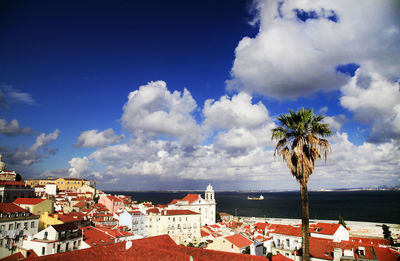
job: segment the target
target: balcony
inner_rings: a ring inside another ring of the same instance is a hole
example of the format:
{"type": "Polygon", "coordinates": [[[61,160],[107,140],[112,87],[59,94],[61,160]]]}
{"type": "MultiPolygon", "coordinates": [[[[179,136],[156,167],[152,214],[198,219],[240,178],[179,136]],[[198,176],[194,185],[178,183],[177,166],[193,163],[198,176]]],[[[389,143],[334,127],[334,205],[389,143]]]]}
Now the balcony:
{"type": "Polygon", "coordinates": [[[66,234],[60,235],[60,233],[58,239],[61,241],[77,238],[82,236],[82,234],[81,230],[77,230],[79,231],[71,232],[67,232],[66,234]]]}

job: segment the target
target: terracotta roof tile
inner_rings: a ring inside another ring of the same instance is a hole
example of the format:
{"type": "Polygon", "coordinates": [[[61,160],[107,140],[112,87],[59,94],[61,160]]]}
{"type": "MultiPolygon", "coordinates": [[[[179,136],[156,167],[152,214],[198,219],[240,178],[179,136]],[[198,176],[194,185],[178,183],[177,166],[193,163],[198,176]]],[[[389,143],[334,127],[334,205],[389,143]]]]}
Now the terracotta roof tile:
{"type": "Polygon", "coordinates": [[[254,242],[240,234],[237,234],[230,236],[224,238],[226,239],[232,243],[234,245],[239,248],[241,248],[246,247],[252,244],[254,242]]]}
{"type": "Polygon", "coordinates": [[[12,203],[19,205],[36,205],[46,200],[47,199],[41,198],[18,198],[12,203]]]}
{"type": "Polygon", "coordinates": [[[22,212],[26,212],[30,213],[29,211],[24,209],[17,205],[13,203],[0,203],[0,213],[9,213],[22,212]]]}
{"type": "Polygon", "coordinates": [[[199,213],[189,210],[179,209],[180,210],[176,209],[178,210],[162,210],[161,213],[163,215],[169,216],[172,215],[199,215],[199,213]]]}
{"type": "Polygon", "coordinates": [[[341,226],[340,224],[322,223],[316,223],[318,224],[314,224],[310,225],[310,232],[313,233],[329,235],[333,235],[339,228],[341,226]]]}

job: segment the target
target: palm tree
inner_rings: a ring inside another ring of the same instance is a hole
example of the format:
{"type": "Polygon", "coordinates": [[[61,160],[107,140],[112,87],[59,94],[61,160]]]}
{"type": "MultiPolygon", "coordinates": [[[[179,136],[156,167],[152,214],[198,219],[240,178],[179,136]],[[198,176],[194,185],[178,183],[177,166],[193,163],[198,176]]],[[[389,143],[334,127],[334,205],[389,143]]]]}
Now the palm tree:
{"type": "Polygon", "coordinates": [[[314,170],[314,164],[315,160],[320,159],[322,154],[326,161],[327,154],[330,150],[330,146],[328,141],[322,138],[333,134],[328,125],[320,122],[326,117],[319,115],[314,115],[313,110],[301,108],[296,112],[289,110],[290,113],[281,115],[277,118],[279,126],[272,130],[272,139],[278,140],[275,150],[275,154],[281,157],[286,163],[292,174],[300,184],[302,221],[302,251],[303,261],[309,261],[309,210],[307,184],[310,176],[314,170]]]}

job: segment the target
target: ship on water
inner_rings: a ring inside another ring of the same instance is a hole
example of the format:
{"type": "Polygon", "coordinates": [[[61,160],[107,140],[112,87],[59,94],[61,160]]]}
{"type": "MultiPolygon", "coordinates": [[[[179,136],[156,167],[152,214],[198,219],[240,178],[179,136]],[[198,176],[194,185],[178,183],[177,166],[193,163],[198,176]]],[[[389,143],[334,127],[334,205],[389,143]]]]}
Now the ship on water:
{"type": "Polygon", "coordinates": [[[249,195],[247,199],[250,200],[264,200],[264,198],[261,194],[258,198],[256,197],[251,197],[249,195]]]}

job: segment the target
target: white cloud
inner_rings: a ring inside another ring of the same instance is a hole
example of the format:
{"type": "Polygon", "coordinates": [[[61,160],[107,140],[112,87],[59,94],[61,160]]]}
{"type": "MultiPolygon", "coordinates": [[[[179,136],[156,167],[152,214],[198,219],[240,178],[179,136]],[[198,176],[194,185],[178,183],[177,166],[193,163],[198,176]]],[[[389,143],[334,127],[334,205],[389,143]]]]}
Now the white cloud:
{"type": "Polygon", "coordinates": [[[99,133],[97,129],[92,130],[88,130],[81,133],[76,144],[76,146],[89,148],[90,147],[102,147],[111,144],[120,142],[120,141],[123,137],[124,136],[119,136],[115,134],[113,129],[109,128],[99,133]]]}
{"type": "Polygon", "coordinates": [[[321,161],[318,165],[311,179],[313,183],[313,187],[319,188],[350,187],[375,187],[381,185],[391,185],[396,186],[400,185],[398,178],[400,174],[400,147],[398,143],[392,141],[380,144],[376,144],[365,142],[361,145],[357,146],[353,144],[349,141],[347,133],[339,133],[330,139],[332,143],[332,150],[328,157],[328,162],[326,166],[321,161]]]}
{"type": "Polygon", "coordinates": [[[12,120],[8,123],[6,119],[0,119],[0,133],[9,136],[16,136],[20,134],[31,134],[32,132],[33,131],[29,128],[23,127],[25,128],[21,128],[19,124],[18,120],[14,119],[12,120]]]}
{"type": "Polygon", "coordinates": [[[8,109],[8,105],[11,103],[19,103],[31,105],[35,105],[36,103],[31,94],[19,91],[12,86],[10,85],[0,85],[0,107],[3,107],[4,109],[8,109]]]}
{"type": "Polygon", "coordinates": [[[261,126],[270,120],[268,111],[262,103],[252,104],[252,97],[246,93],[242,92],[230,98],[227,96],[223,96],[217,101],[211,100],[213,99],[206,100],[203,111],[205,118],[204,125],[216,128],[231,129],[229,128],[240,127],[252,128],[261,126]]]}
{"type": "Polygon", "coordinates": [[[354,116],[357,121],[368,124],[371,124],[372,128],[369,138],[370,141],[379,142],[387,141],[391,139],[400,139],[400,87],[399,83],[391,82],[384,77],[377,73],[371,73],[365,74],[361,71],[357,71],[356,75],[349,81],[347,85],[343,86],[341,90],[343,95],[340,100],[342,106],[354,112],[354,116]]]}
{"type": "Polygon", "coordinates": [[[252,104],[252,97],[246,93],[242,92],[230,98],[227,96],[223,96],[217,101],[211,100],[207,100],[204,105],[203,114],[205,118],[203,125],[205,130],[217,130],[214,140],[215,149],[221,149],[225,150],[231,154],[242,154],[251,149],[271,145],[271,130],[274,126],[274,124],[269,116],[269,113],[265,106],[260,102],[256,104],[252,104]]]}
{"type": "Polygon", "coordinates": [[[68,171],[70,177],[81,177],[79,178],[86,176],[90,174],[90,169],[93,163],[92,163],[86,156],[82,158],[76,157],[72,158],[69,162],[70,166],[71,166],[68,171]]]}
{"type": "Polygon", "coordinates": [[[364,71],[376,71],[392,80],[398,79],[400,68],[400,29],[400,5],[398,1],[387,1],[373,0],[360,2],[343,0],[331,1],[314,0],[302,1],[276,1],[258,1],[257,6],[259,13],[259,31],[255,38],[244,37],[239,43],[235,51],[235,56],[234,64],[231,70],[232,80],[227,81],[227,87],[265,95],[282,99],[303,96],[319,90],[326,90],[339,89],[341,85],[346,83],[349,77],[335,71],[338,65],[353,63],[359,64],[364,71]],[[296,17],[295,10],[314,11],[321,19],[309,19],[304,22],[296,17]],[[337,14],[338,22],[326,18],[333,14],[337,14]],[[369,23],[365,23],[365,16],[369,19],[369,23]]]}
{"type": "Polygon", "coordinates": [[[330,126],[331,130],[335,131],[340,132],[343,125],[348,121],[347,117],[343,114],[338,114],[340,115],[330,116],[325,116],[325,117],[322,122],[327,124],[330,126]]]}
{"type": "Polygon", "coordinates": [[[49,143],[58,139],[60,132],[58,129],[48,134],[42,133],[36,137],[36,140],[34,144],[28,148],[26,148],[22,145],[18,147],[14,152],[6,148],[0,148],[0,150],[7,160],[7,162],[13,165],[31,165],[38,162],[43,158],[48,157],[48,156],[56,153],[56,150],[48,148],[49,143]]]}
{"type": "Polygon", "coordinates": [[[121,118],[122,124],[127,129],[136,136],[160,136],[176,138],[186,143],[193,144],[201,142],[201,131],[191,114],[197,107],[196,103],[188,90],[184,89],[183,93],[178,91],[170,92],[167,88],[165,82],[161,81],[150,82],[146,85],[140,86],[139,90],[134,91],[129,94],[128,100],[123,109],[124,112],[121,118]]]}

